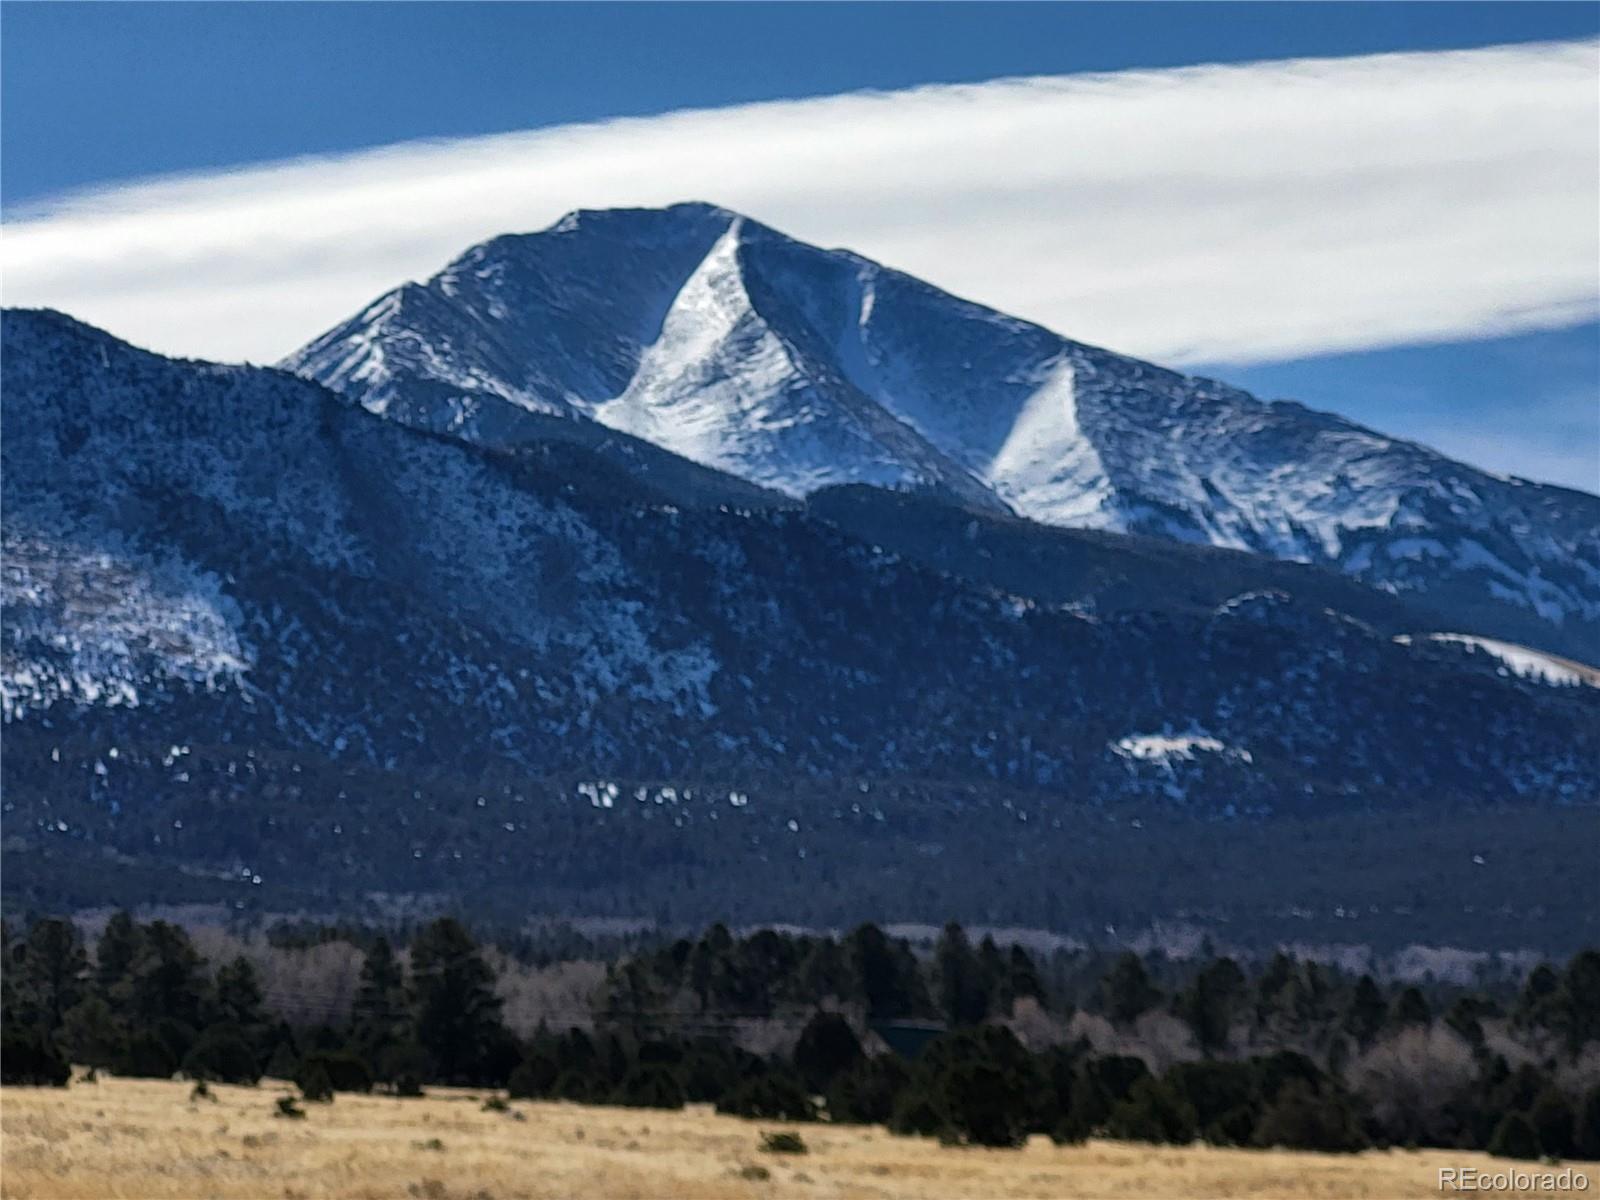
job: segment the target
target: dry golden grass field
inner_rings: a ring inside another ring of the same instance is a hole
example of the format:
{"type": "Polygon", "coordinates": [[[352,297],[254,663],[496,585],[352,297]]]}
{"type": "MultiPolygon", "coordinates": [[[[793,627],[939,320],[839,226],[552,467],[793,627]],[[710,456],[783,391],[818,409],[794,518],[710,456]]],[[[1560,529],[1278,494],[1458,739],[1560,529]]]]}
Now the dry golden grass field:
{"type": "MultiPolygon", "coordinates": [[[[331,1105],[308,1105],[304,1121],[273,1117],[278,1087],[214,1087],[215,1100],[190,1102],[187,1083],[108,1079],[63,1090],[14,1088],[0,1093],[1,1193],[7,1200],[266,1200],[681,1200],[1010,1200],[1088,1197],[1164,1200],[1438,1197],[1437,1169],[1444,1164],[1502,1171],[1512,1164],[1480,1155],[1433,1151],[1336,1156],[1105,1143],[1059,1148],[1039,1138],[1020,1151],[966,1150],[854,1127],[796,1126],[810,1149],[805,1155],[776,1155],[760,1150],[761,1131],[783,1126],[722,1117],[703,1111],[667,1112],[520,1102],[512,1106],[522,1117],[482,1109],[480,1096],[444,1089],[420,1100],[341,1095],[331,1105]]],[[[1600,1196],[1600,1167],[1590,1164],[1588,1194],[1600,1196]]]]}

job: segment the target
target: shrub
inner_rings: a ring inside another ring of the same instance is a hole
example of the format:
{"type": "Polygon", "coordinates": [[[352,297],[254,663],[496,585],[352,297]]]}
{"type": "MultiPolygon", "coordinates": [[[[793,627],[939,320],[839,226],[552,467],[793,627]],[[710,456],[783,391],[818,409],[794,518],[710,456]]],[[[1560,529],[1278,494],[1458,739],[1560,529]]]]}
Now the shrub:
{"type": "Polygon", "coordinates": [[[1252,1143],[1258,1126],[1261,1111],[1253,1105],[1241,1105],[1218,1116],[1201,1126],[1201,1138],[1209,1144],[1219,1146],[1245,1146],[1252,1143]]]}
{"type": "Polygon", "coordinates": [[[296,1077],[297,1084],[311,1071],[318,1070],[325,1076],[332,1091],[370,1093],[373,1084],[372,1075],[364,1060],[353,1054],[344,1052],[317,1051],[306,1056],[296,1077]]]}
{"type": "Polygon", "coordinates": [[[295,1097],[291,1095],[283,1095],[276,1100],[274,1116],[278,1118],[299,1119],[304,1119],[306,1115],[305,1111],[299,1107],[295,1097]]]}
{"type": "Polygon", "coordinates": [[[1536,1132],[1543,1154],[1558,1158],[1570,1157],[1575,1151],[1575,1117],[1573,1109],[1567,1098],[1554,1088],[1547,1088],[1537,1099],[1529,1115],[1536,1132]]]}
{"type": "Polygon", "coordinates": [[[1082,1116],[1070,1111],[1058,1119],[1049,1131],[1050,1139],[1057,1145],[1074,1145],[1084,1143],[1094,1130],[1082,1116]]]}
{"type": "Polygon", "coordinates": [[[64,1013],[61,1037],[67,1056],[72,1062],[110,1069],[114,1067],[126,1049],[126,1034],[103,999],[91,996],[64,1013]]]}
{"type": "Polygon", "coordinates": [[[378,1051],[373,1079],[396,1083],[402,1076],[413,1076],[420,1080],[432,1078],[435,1074],[433,1062],[426,1050],[414,1041],[403,1041],[385,1047],[378,1051]]]}
{"type": "Polygon", "coordinates": [[[635,1066],[613,1092],[613,1103],[629,1107],[665,1109],[681,1109],[685,1102],[684,1090],[675,1074],[665,1066],[657,1064],[635,1066]]]}
{"type": "Polygon", "coordinates": [[[556,1082],[560,1074],[559,1064],[554,1055],[539,1050],[529,1054],[510,1075],[507,1087],[509,1096],[514,1099],[540,1099],[551,1095],[555,1092],[556,1082]]]}
{"type": "Polygon", "coordinates": [[[555,1081],[551,1093],[554,1098],[581,1103],[592,1102],[600,1098],[596,1084],[591,1075],[583,1071],[569,1069],[562,1072],[555,1081]]]}
{"type": "Polygon", "coordinates": [[[1193,1141],[1197,1133],[1197,1121],[1194,1107],[1172,1088],[1153,1077],[1145,1077],[1135,1084],[1128,1097],[1114,1107],[1108,1119],[1107,1128],[1111,1136],[1119,1139],[1157,1143],[1183,1144],[1193,1141]]]}
{"type": "Polygon", "coordinates": [[[313,1102],[327,1103],[334,1099],[334,1089],[325,1066],[314,1056],[309,1058],[297,1076],[296,1081],[305,1100],[313,1102]]]}
{"type": "Polygon", "coordinates": [[[193,1045],[182,1061],[182,1071],[192,1079],[254,1085],[262,1075],[254,1054],[236,1026],[220,1024],[208,1028],[193,1045]]]}
{"type": "Polygon", "coordinates": [[[948,1067],[935,1081],[947,1119],[948,1132],[965,1142],[977,1145],[1000,1147],[1018,1146],[1025,1141],[1029,1130],[1031,1113],[1027,1096],[1013,1075],[997,1064],[981,1061],[963,1061],[948,1067]]]}
{"type": "Polygon", "coordinates": [[[715,1102],[732,1090],[746,1077],[761,1073],[765,1068],[759,1059],[738,1047],[708,1039],[697,1039],[689,1046],[677,1067],[687,1098],[694,1102],[715,1102]]]}
{"type": "Polygon", "coordinates": [[[744,1081],[717,1102],[716,1111],[729,1115],[772,1120],[811,1121],[817,1117],[815,1105],[799,1083],[788,1077],[771,1071],[744,1081]]]}
{"type": "Polygon", "coordinates": [[[762,1133],[761,1149],[767,1153],[796,1155],[808,1153],[808,1148],[800,1134],[790,1131],[778,1131],[762,1133]]]}
{"type": "Polygon", "coordinates": [[[0,1082],[13,1086],[43,1086],[66,1087],[72,1073],[69,1065],[42,1031],[17,1031],[7,1030],[0,1040],[0,1082]]]}
{"type": "Polygon", "coordinates": [[[1256,1069],[1249,1063],[1206,1061],[1181,1064],[1167,1071],[1165,1081],[1194,1108],[1197,1124],[1209,1142],[1216,1144],[1245,1144],[1250,1140],[1260,1108],[1256,1069]]]}
{"type": "Polygon", "coordinates": [[[1013,1146],[1021,1144],[1033,1128],[1045,1127],[1056,1105],[1055,1089],[1050,1086],[1037,1060],[1025,1050],[1010,1031],[995,1026],[943,1035],[928,1046],[919,1063],[919,1074],[945,1120],[944,1132],[972,1145],[1013,1146]]]}
{"type": "Polygon", "coordinates": [[[912,1074],[896,1055],[888,1054],[874,1058],[861,1060],[853,1068],[836,1078],[827,1094],[828,1117],[834,1122],[858,1124],[886,1124],[893,1113],[900,1093],[909,1083],[912,1074]]]}
{"type": "Polygon", "coordinates": [[[177,1071],[179,1062],[177,1057],[163,1040],[150,1031],[140,1031],[132,1036],[115,1067],[116,1074],[124,1076],[150,1078],[170,1078],[177,1071]]]}
{"type": "Polygon", "coordinates": [[[172,1063],[181,1064],[184,1058],[198,1039],[198,1030],[186,1023],[172,1018],[164,1018],[155,1022],[153,1029],[154,1036],[165,1048],[172,1063]]]}
{"type": "Polygon", "coordinates": [[[1540,1145],[1537,1131],[1526,1113],[1514,1112],[1505,1115],[1498,1124],[1488,1144],[1488,1154],[1500,1157],[1530,1160],[1540,1158],[1540,1145]]]}
{"type": "Polygon", "coordinates": [[[915,1086],[903,1092],[897,1102],[887,1126],[891,1133],[904,1136],[944,1136],[949,1127],[948,1118],[936,1098],[915,1086]]]}
{"type": "Polygon", "coordinates": [[[1093,1086],[1111,1105],[1127,1098],[1139,1081],[1149,1076],[1150,1072],[1143,1060],[1135,1056],[1121,1055],[1111,1055],[1088,1060],[1083,1067],[1083,1073],[1093,1086]]]}
{"type": "Polygon", "coordinates": [[[283,1039],[276,1043],[268,1060],[263,1074],[275,1079],[292,1080],[299,1070],[300,1060],[291,1042],[283,1039]]]}
{"type": "Polygon", "coordinates": [[[823,1091],[840,1075],[861,1061],[864,1056],[860,1042],[846,1020],[836,1013],[817,1013],[808,1021],[797,1043],[793,1056],[793,1063],[808,1087],[815,1091],[823,1091]]]}
{"type": "Polygon", "coordinates": [[[1311,1059],[1297,1052],[1284,1050],[1252,1059],[1262,1097],[1269,1101],[1274,1100],[1284,1087],[1297,1082],[1304,1085],[1313,1093],[1320,1093],[1327,1082],[1327,1077],[1311,1059]]]}
{"type": "Polygon", "coordinates": [[[1355,1152],[1365,1148],[1368,1143],[1351,1105],[1344,1096],[1331,1092],[1319,1096],[1301,1081],[1287,1084],[1262,1115],[1253,1140],[1259,1145],[1325,1152],[1355,1152]]]}

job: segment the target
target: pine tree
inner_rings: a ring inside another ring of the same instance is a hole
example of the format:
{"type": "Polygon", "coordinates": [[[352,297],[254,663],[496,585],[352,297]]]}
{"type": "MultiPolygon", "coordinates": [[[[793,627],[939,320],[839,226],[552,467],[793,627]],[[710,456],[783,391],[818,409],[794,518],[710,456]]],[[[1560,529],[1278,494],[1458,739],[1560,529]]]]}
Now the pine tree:
{"type": "Polygon", "coordinates": [[[1488,1007],[1476,996],[1460,996],[1451,1006],[1444,1018],[1445,1024],[1475,1048],[1481,1048],[1485,1041],[1485,1034],[1480,1018],[1488,1007]]]}
{"type": "Polygon", "coordinates": [[[1037,969],[1030,955],[1022,946],[1014,944],[1010,949],[1007,968],[1006,999],[1009,1005],[1022,998],[1032,998],[1042,1002],[1045,998],[1045,990],[1037,969]]]}
{"type": "Polygon", "coordinates": [[[800,1035],[793,1056],[795,1067],[812,1091],[819,1092],[826,1090],[836,1077],[852,1068],[864,1057],[861,1045],[849,1023],[837,1013],[817,1013],[810,1019],[800,1035]]]}
{"type": "Polygon", "coordinates": [[[733,937],[724,925],[717,923],[712,926],[701,939],[692,946],[685,960],[689,984],[699,1002],[701,1011],[711,1011],[725,1004],[732,995],[735,971],[733,960],[735,945],[733,937]]]}
{"type": "Polygon", "coordinates": [[[1290,1029],[1301,1032],[1322,1031],[1334,1016],[1335,992],[1327,970],[1315,962],[1306,961],[1298,964],[1279,998],[1280,1011],[1286,1017],[1290,1029]]]}
{"type": "Polygon", "coordinates": [[[64,1014],[82,999],[88,972],[87,956],[80,933],[72,922],[47,917],[36,923],[30,931],[23,949],[23,986],[40,1022],[48,1032],[53,1033],[60,1028],[64,1014]]]}
{"type": "Polygon", "coordinates": [[[996,1000],[1007,983],[1008,973],[1006,961],[992,935],[986,934],[980,942],[977,949],[980,973],[979,984],[985,999],[986,1014],[996,1008],[996,1000]]]}
{"type": "Polygon", "coordinates": [[[279,1040],[275,1044],[264,1070],[264,1074],[277,1080],[290,1080],[299,1072],[300,1059],[291,1040],[279,1040]]]}
{"type": "Polygon", "coordinates": [[[1343,1018],[1343,1026],[1363,1048],[1369,1045],[1381,1029],[1386,1016],[1386,1007],[1381,991],[1370,975],[1363,974],[1356,984],[1343,1018]]]}
{"type": "Polygon", "coordinates": [[[490,1049],[506,1036],[500,1015],[503,1002],[494,992],[495,975],[466,929],[454,918],[440,918],[420,931],[411,946],[412,980],[416,1032],[419,1043],[431,1057],[444,1080],[473,1084],[481,1078],[490,1049]]]}
{"type": "Polygon", "coordinates": [[[6,1028],[19,1027],[21,994],[16,982],[17,947],[10,922],[0,919],[0,1021],[6,1028]]]}
{"type": "Polygon", "coordinates": [[[252,963],[241,955],[218,969],[215,981],[214,1006],[216,1021],[229,1023],[245,1031],[251,1031],[265,1024],[266,1020],[263,1008],[263,994],[256,971],[252,963]]]}
{"type": "Polygon", "coordinates": [[[1260,1028],[1267,1025],[1285,1010],[1285,995],[1297,973],[1296,959],[1280,951],[1274,955],[1258,979],[1256,986],[1256,1023],[1260,1028]]]}
{"type": "Polygon", "coordinates": [[[93,980],[96,991],[118,1015],[125,1013],[129,1002],[134,968],[143,948],[143,933],[128,912],[120,911],[111,917],[96,944],[93,980]]]}
{"type": "Polygon", "coordinates": [[[1151,983],[1142,960],[1131,951],[1120,955],[1101,983],[1102,1002],[1107,1016],[1117,1025],[1128,1025],[1155,1006],[1160,1000],[1160,993],[1151,983]]]}
{"type": "Polygon", "coordinates": [[[387,938],[379,936],[369,948],[360,974],[357,993],[352,1008],[352,1038],[383,1072],[379,1061],[386,1049],[405,1040],[409,1018],[403,968],[387,938]]]}
{"type": "Polygon", "coordinates": [[[1177,1000],[1178,1012],[1190,1026],[1203,1053],[1209,1057],[1226,1045],[1235,1015],[1244,1002],[1246,991],[1246,978],[1235,962],[1228,958],[1220,958],[1206,965],[1177,1000]]]}
{"type": "Polygon", "coordinates": [[[944,928],[935,950],[935,967],[941,1013],[951,1027],[976,1025],[982,1022],[988,1011],[988,995],[981,958],[973,950],[961,926],[952,922],[944,928]]]}
{"type": "Polygon", "coordinates": [[[1579,1108],[1575,1125],[1575,1145],[1577,1155],[1585,1160],[1594,1161],[1600,1160],[1600,1083],[1588,1089],[1579,1108]]]}
{"type": "Polygon", "coordinates": [[[811,941],[797,971],[796,984],[800,995],[815,1000],[830,998],[841,1000],[852,999],[852,979],[849,962],[842,946],[831,938],[818,938],[811,941]]]}
{"type": "Polygon", "coordinates": [[[135,1024],[148,1027],[162,1021],[178,1022],[193,1028],[198,1027],[207,992],[203,971],[204,961],[194,948],[186,932],[176,925],[157,920],[144,927],[140,953],[133,966],[130,1012],[135,1024]]]}
{"type": "Polygon", "coordinates": [[[914,959],[903,945],[896,945],[875,925],[865,923],[847,937],[846,948],[859,985],[857,991],[867,1004],[870,1018],[880,1020],[906,1016],[918,1010],[925,998],[914,959]]]}
{"type": "Polygon", "coordinates": [[[60,1036],[64,1048],[74,1062],[97,1068],[112,1069],[126,1052],[127,1033],[104,999],[98,995],[89,995],[64,1014],[60,1036]]]}
{"type": "Polygon", "coordinates": [[[1556,1000],[1555,1026],[1566,1038],[1571,1049],[1575,1050],[1589,1041],[1600,1041],[1600,951],[1589,949],[1580,952],[1574,956],[1563,973],[1556,1000]]]}
{"type": "Polygon", "coordinates": [[[1426,1025],[1431,1019],[1431,1011],[1426,999],[1416,986],[1408,986],[1400,992],[1395,1001],[1391,1019],[1395,1026],[1426,1025]]]}
{"type": "Polygon", "coordinates": [[[1524,1025],[1549,1025],[1560,984],[1560,978],[1549,964],[1541,963],[1531,971],[1526,981],[1515,1012],[1517,1023],[1524,1025]]]}

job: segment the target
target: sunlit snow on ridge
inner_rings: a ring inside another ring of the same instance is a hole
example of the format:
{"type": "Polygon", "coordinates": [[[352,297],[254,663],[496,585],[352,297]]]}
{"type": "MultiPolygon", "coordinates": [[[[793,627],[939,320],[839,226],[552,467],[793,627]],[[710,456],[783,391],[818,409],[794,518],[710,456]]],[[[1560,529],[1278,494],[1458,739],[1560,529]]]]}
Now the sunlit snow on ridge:
{"type": "MultiPolygon", "coordinates": [[[[1454,633],[1433,633],[1425,636],[1428,641],[1460,645],[1485,652],[1504,664],[1504,669],[1520,677],[1552,685],[1600,687],[1600,672],[1526,647],[1493,639],[1454,633]]],[[[1395,639],[1405,645],[1415,640],[1406,634],[1395,639]]]]}

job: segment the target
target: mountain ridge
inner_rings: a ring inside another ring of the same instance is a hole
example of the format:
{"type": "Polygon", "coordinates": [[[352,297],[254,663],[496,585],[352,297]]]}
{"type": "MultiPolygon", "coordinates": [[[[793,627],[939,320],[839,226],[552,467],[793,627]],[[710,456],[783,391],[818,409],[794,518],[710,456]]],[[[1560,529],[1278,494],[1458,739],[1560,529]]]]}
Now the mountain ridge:
{"type": "MultiPolygon", "coordinates": [[[[1315,676],[1366,693],[1368,675],[1416,671],[1422,695],[1445,682],[1432,664],[1453,656],[1452,680],[1481,679],[1507,716],[1584,710],[1594,698],[1477,672],[1460,648],[1397,644],[1391,634],[1281,591],[1277,576],[1265,588],[1160,612],[1112,607],[1101,617],[1026,598],[972,569],[920,564],[803,509],[684,508],[616,466],[600,473],[590,449],[563,442],[509,453],[414,430],[352,408],[317,385],[271,369],[179,363],[137,350],[63,316],[7,312],[4,409],[9,681],[43,678],[81,657],[100,673],[45,698],[12,705],[11,716],[62,710],[137,712],[143,702],[115,700],[159,664],[152,696],[216,690],[234,698],[204,720],[336,754],[363,737],[379,761],[425,751],[405,716],[385,733],[359,715],[369,698],[327,691],[357,646],[419,713],[441,703],[483,710],[479,733],[461,712],[448,719],[471,747],[490,729],[489,743],[572,763],[611,762],[630,738],[645,763],[706,755],[709,740],[742,747],[722,755],[764,770],[908,769],[992,773],[987,755],[940,740],[950,712],[925,725],[921,705],[966,691],[989,696],[962,724],[1039,726],[1008,772],[1040,782],[1066,769],[1037,737],[1087,719],[1071,737],[1090,757],[1145,728],[1202,726],[1271,767],[1264,741],[1300,736],[1274,727],[1278,706],[1315,676]],[[1262,681],[1209,677],[1194,660],[1258,638],[1271,645],[1262,681]],[[1140,676],[1122,716],[1094,711],[1105,702],[1090,677],[1140,676]],[[426,670],[402,646],[418,637],[446,660],[426,670]],[[823,732],[853,712],[865,723],[842,742],[823,732]],[[1253,685],[1279,698],[1238,708],[1253,685]],[[261,706],[269,697],[280,712],[264,726],[261,706]],[[1219,712],[1251,729],[1230,734],[1219,712]],[[890,704],[868,721],[860,704],[890,704]],[[315,661],[310,683],[290,682],[315,661]],[[871,634],[855,619],[872,611],[871,634]]],[[[1313,756],[1360,791],[1360,769],[1313,756]]],[[[1319,698],[1315,723],[1348,722],[1319,698]]],[[[1103,786],[1119,787],[1118,755],[1110,752],[1103,786]]],[[[1465,749],[1445,773],[1469,784],[1465,749]]],[[[1391,743],[1395,772],[1413,750],[1391,743]]]]}
{"type": "MultiPolygon", "coordinates": [[[[1519,671],[1480,645],[1423,637],[1406,604],[1322,571],[1204,547],[1039,526],[924,496],[863,487],[793,503],[741,506],[675,468],[645,478],[592,444],[556,436],[507,451],[401,425],[285,371],[165,360],[59,314],[4,312],[0,381],[0,604],[6,895],[39,905],[223,898],[238,911],[273,903],[341,909],[441,896],[580,912],[725,912],[741,898],[818,920],[982,914],[1053,928],[1227,911],[1257,930],[1304,931],[1295,906],[1367,903],[1396,932],[1409,923],[1418,852],[1437,853],[1441,824],[1463,845],[1491,830],[1504,931],[1555,907],[1584,921],[1580,832],[1600,790],[1600,688],[1519,671]],[[1296,864],[1249,888],[1202,887],[1228,854],[1255,880],[1264,845],[1296,864]],[[1330,885],[1325,852],[1350,864],[1330,885]],[[1105,862],[1136,864],[1110,881],[1105,862]]],[[[1476,878],[1465,854],[1429,867],[1434,928],[1478,929],[1476,878]]]]}

